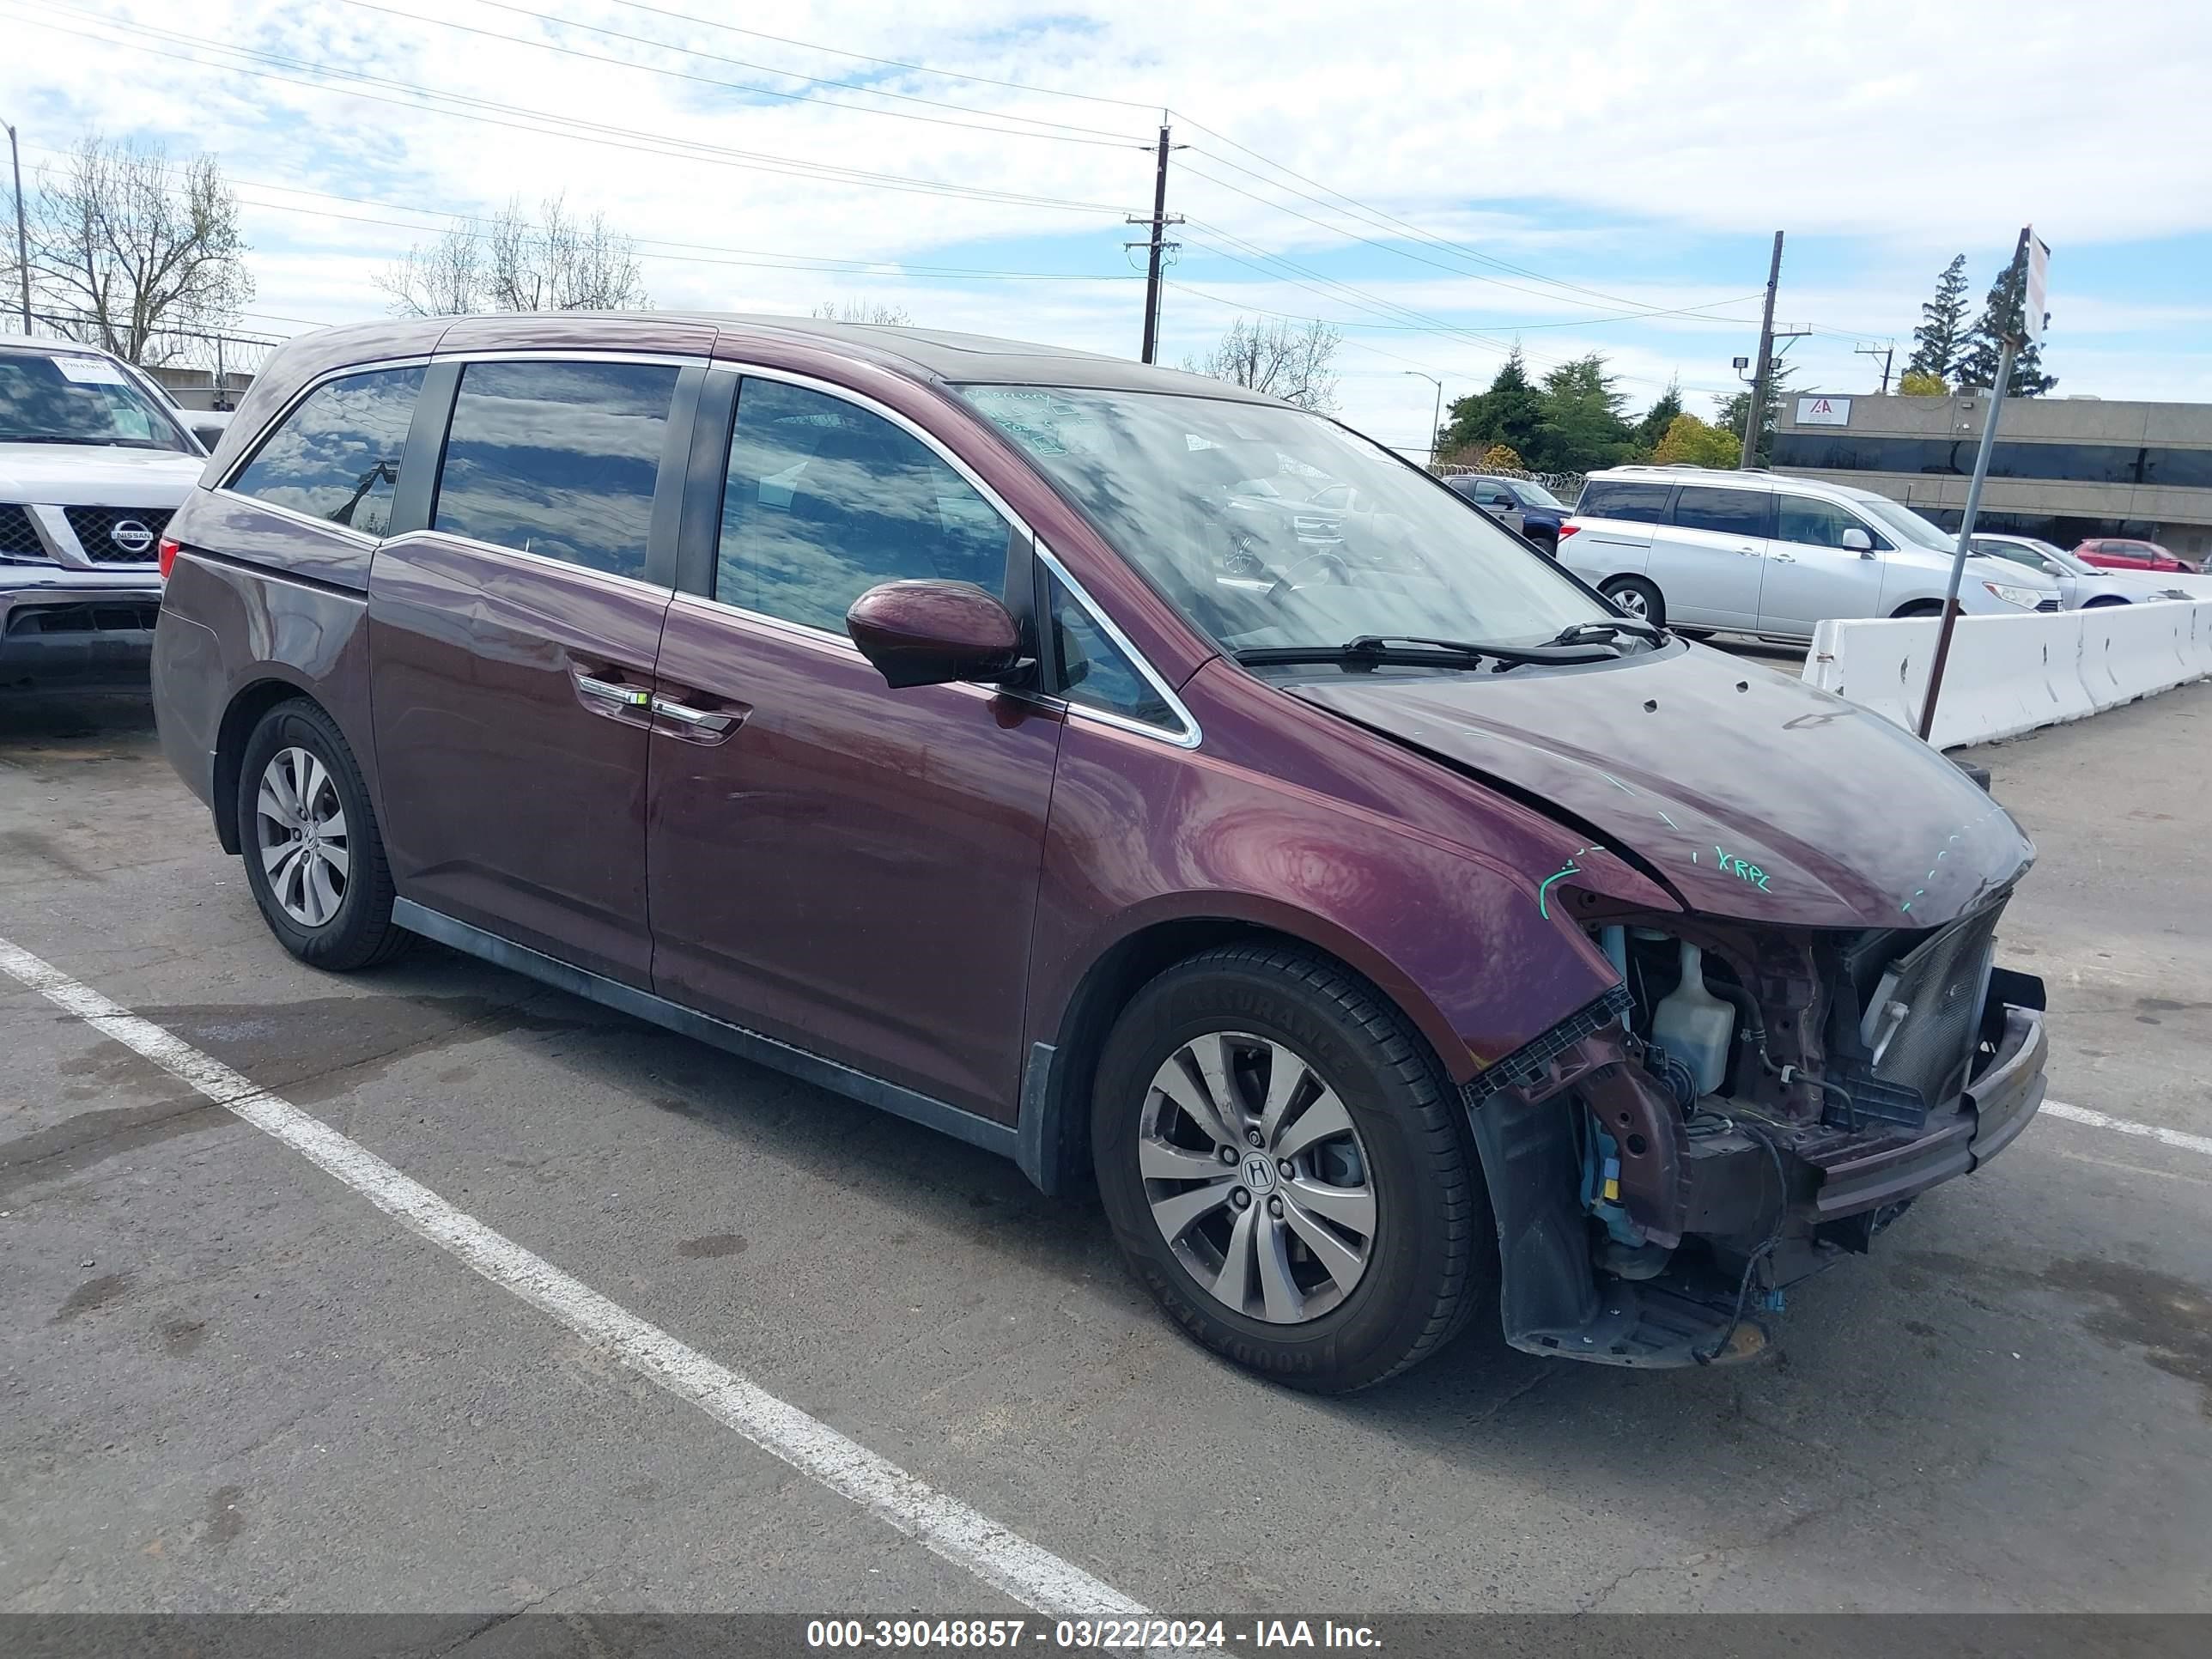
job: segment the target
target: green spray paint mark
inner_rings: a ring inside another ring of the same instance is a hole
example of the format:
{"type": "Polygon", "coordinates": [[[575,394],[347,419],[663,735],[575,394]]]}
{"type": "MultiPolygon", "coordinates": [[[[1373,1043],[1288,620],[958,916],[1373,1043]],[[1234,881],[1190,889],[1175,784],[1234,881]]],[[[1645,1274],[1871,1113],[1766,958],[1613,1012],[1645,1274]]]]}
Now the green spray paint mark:
{"type": "Polygon", "coordinates": [[[1568,876],[1580,872],[1580,867],[1571,860],[1562,870],[1546,878],[1540,885],[1538,891],[1540,916],[1548,919],[1547,890],[1552,884],[1568,876]]]}
{"type": "Polygon", "coordinates": [[[1538,890],[1540,916],[1548,920],[1547,892],[1550,886],[1570,875],[1580,873],[1582,867],[1575,861],[1586,854],[1606,851],[1601,845],[1592,844],[1577,848],[1570,857],[1562,869],[1544,879],[1538,890]]]}
{"type": "Polygon", "coordinates": [[[1717,861],[1723,871],[1735,875],[1764,891],[1771,891],[1769,875],[1759,866],[1750,864],[1716,846],[1717,861]]]}

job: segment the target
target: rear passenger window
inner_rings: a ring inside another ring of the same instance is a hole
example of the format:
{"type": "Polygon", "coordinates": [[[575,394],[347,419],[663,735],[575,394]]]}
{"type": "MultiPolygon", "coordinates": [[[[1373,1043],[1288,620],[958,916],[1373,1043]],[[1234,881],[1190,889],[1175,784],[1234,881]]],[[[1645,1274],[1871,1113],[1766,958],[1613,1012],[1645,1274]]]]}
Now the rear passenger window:
{"type": "Polygon", "coordinates": [[[678,371],[674,366],[580,362],[471,362],[464,369],[452,415],[433,520],[434,529],[622,577],[642,578],[659,461],[678,371]]]}
{"type": "Polygon", "coordinates": [[[1843,534],[1848,529],[1859,529],[1869,536],[1875,548],[1887,549],[1891,544],[1845,509],[1827,501],[1784,494],[1777,497],[1778,524],[1775,538],[1789,543],[1833,549],[1844,547],[1843,534]]]}
{"type": "Polygon", "coordinates": [[[1172,727],[1179,724],[1163,696],[1104,632],[1096,619],[1056,578],[1048,578],[1049,617],[1060,674],[1061,693],[1070,703],[1116,714],[1150,725],[1172,727]]]}
{"type": "Polygon", "coordinates": [[[714,597],[726,604],[843,635],[845,612],[861,592],[883,581],[908,579],[965,580],[1002,595],[1010,528],[989,503],[929,447],[890,422],[833,395],[750,376],[742,384],[726,471],[714,597]]]}
{"type": "Polygon", "coordinates": [[[1675,504],[1673,521],[1677,526],[1716,532],[1762,538],[1769,535],[1770,508],[1774,497],[1765,492],[1688,485],[1681,486],[1675,504]]]}
{"type": "Polygon", "coordinates": [[[1674,486],[1665,483],[1599,480],[1586,483],[1576,509],[1577,516],[1656,524],[1666,522],[1668,500],[1674,486]]]}
{"type": "Polygon", "coordinates": [[[406,439],[424,371],[419,367],[368,372],[332,380],[311,392],[272,432],[229,487],[261,501],[376,537],[386,532],[406,439]]]}

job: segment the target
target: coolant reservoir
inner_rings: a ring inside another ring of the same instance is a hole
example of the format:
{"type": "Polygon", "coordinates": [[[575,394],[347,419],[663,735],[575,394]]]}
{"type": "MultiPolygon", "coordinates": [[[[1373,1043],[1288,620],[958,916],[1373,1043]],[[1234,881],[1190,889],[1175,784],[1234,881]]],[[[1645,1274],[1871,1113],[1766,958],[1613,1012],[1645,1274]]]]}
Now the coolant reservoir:
{"type": "Polygon", "coordinates": [[[1708,990],[1702,970],[1702,953],[1697,946],[1686,941],[1680,943],[1680,984],[1658,1003],[1654,1016],[1651,1037],[1671,1056],[1680,1059],[1694,1075],[1699,1097],[1718,1090],[1725,1079],[1729,1043],[1733,1036],[1735,1010],[1708,990]]]}

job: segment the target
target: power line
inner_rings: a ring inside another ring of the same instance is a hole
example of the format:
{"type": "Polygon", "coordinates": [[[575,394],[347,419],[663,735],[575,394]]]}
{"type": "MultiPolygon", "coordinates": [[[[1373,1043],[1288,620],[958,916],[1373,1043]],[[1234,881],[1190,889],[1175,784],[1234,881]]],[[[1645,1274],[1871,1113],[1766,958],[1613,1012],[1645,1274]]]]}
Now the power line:
{"type": "MultiPolygon", "coordinates": [[[[644,252],[641,257],[672,262],[793,270],[843,276],[1012,281],[1125,282],[1135,280],[1129,272],[1041,272],[940,265],[859,256],[830,256],[626,236],[636,249],[680,249],[686,252],[644,252]],[[709,258],[713,254],[750,257],[709,258]]],[[[235,177],[228,181],[236,187],[282,191],[398,212],[415,212],[470,224],[486,223],[497,216],[444,209],[418,208],[235,177]]],[[[240,197],[240,205],[267,211],[393,228],[423,234],[442,228],[240,197]]],[[[29,146],[46,155],[66,155],[49,146],[29,146]]],[[[167,185],[165,193],[183,198],[187,192],[167,185]]],[[[165,166],[161,170],[174,177],[185,169],[165,166]]],[[[544,226],[521,220],[525,228],[543,229],[544,226]]]]}
{"type": "Polygon", "coordinates": [[[1111,204],[996,191],[729,148],[660,134],[595,123],[321,64],[144,26],[124,23],[64,7],[58,9],[128,33],[146,35],[182,46],[305,70],[313,75],[386,87],[416,94],[416,99],[390,97],[352,87],[207,60],[189,51],[172,51],[68,27],[36,15],[20,19],[44,29],[228,73],[299,85],[399,107],[614,149],[685,159],[824,182],[975,200],[994,204],[1120,216],[1122,210],[1111,204]],[[416,99],[434,100],[473,108],[444,108],[416,99]],[[521,120],[475,112],[489,109],[521,120]]]}
{"type": "MultiPolygon", "coordinates": [[[[853,112],[935,124],[994,134],[1102,147],[1142,149],[1143,141],[1098,129],[1069,127],[1060,123],[1038,123],[1063,130],[1046,132],[865,106],[692,74],[688,71],[486,29],[447,19],[424,15],[375,3],[371,0],[343,0],[358,9],[509,44],[755,95],[819,104],[853,112]]],[[[962,106],[808,76],[562,17],[495,0],[478,0],[480,3],[556,25],[753,70],[940,108],[963,109],[962,106]]]]}

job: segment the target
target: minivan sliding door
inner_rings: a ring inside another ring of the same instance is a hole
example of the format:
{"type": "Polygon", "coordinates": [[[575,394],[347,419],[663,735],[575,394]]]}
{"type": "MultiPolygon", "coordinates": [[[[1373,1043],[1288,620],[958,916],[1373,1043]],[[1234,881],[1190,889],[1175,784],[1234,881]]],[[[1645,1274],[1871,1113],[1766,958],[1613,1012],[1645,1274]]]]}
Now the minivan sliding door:
{"type": "Polygon", "coordinates": [[[383,787],[386,842],[399,894],[428,908],[590,970],[641,988],[651,977],[644,873],[647,744],[655,662],[669,603],[684,466],[702,369],[672,362],[579,357],[441,362],[433,373],[458,374],[448,424],[428,434],[427,453],[443,456],[421,528],[383,543],[372,569],[369,625],[373,719],[383,787]]]}

